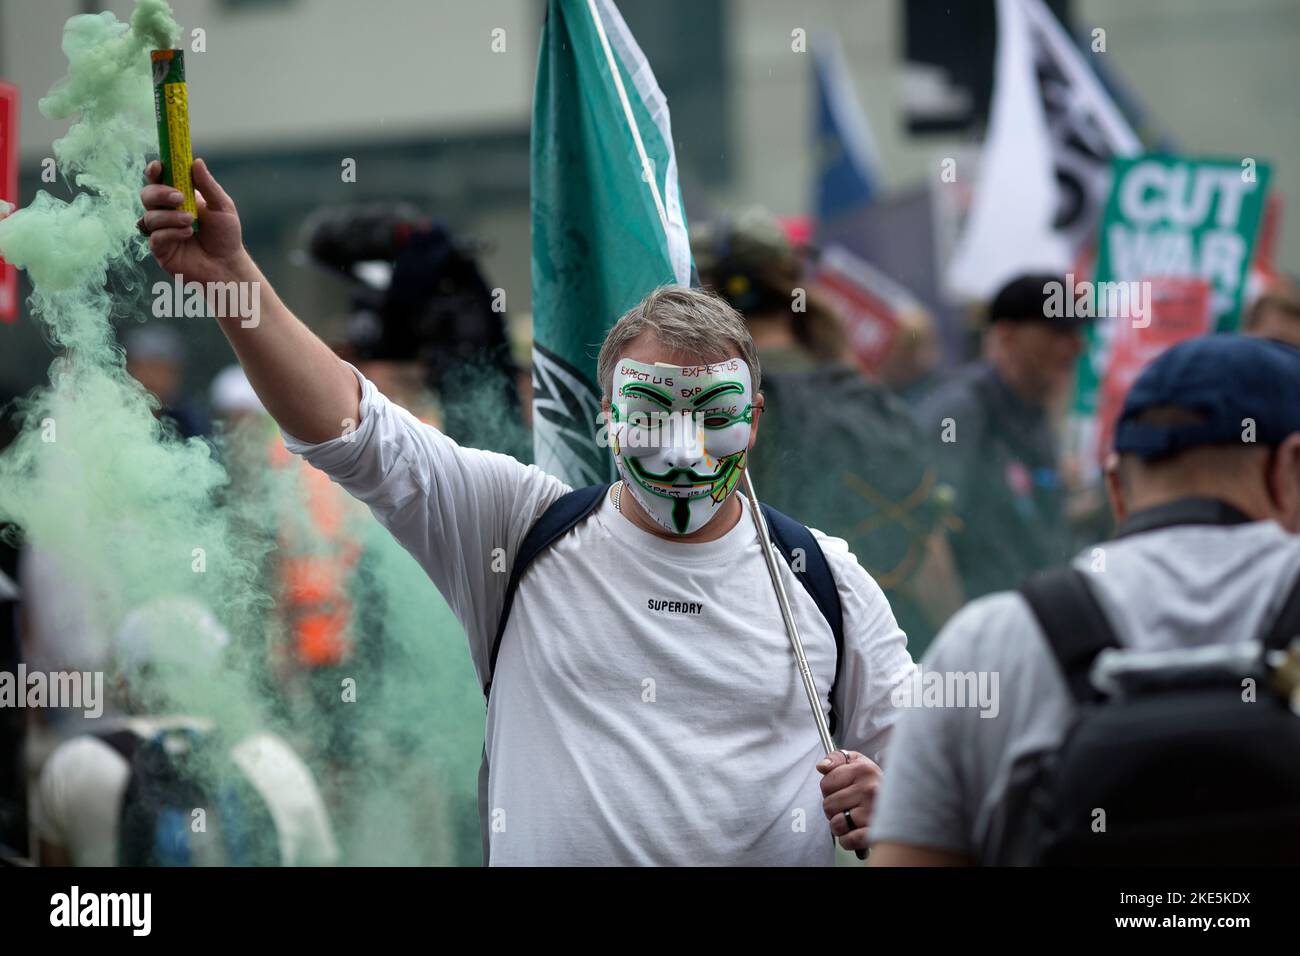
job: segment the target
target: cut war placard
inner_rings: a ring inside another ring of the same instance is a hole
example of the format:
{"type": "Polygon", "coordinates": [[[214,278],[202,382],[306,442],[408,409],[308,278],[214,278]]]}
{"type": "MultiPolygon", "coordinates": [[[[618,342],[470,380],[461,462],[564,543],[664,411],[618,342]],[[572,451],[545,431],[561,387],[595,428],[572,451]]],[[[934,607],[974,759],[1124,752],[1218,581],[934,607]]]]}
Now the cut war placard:
{"type": "Polygon", "coordinates": [[[1166,349],[1185,339],[1205,334],[1211,329],[1210,281],[1199,277],[1165,277],[1150,281],[1151,299],[1146,321],[1139,323],[1117,322],[1105,374],[1101,384],[1098,414],[1099,440],[1097,444],[1097,460],[1102,462],[1112,448],[1116,425],[1128,390],[1143,370],[1166,349]]]}
{"type": "MultiPolygon", "coordinates": [[[[1227,331],[1237,327],[1249,268],[1266,201],[1270,174],[1269,165],[1252,159],[1200,159],[1153,154],[1113,160],[1113,181],[1100,231],[1096,272],[1096,283],[1139,282],[1160,284],[1168,280],[1200,280],[1208,285],[1208,330],[1227,331]]],[[[1075,400],[1075,412],[1096,424],[1101,382],[1107,377],[1124,315],[1099,321],[1089,329],[1087,347],[1080,361],[1075,400]]]]}

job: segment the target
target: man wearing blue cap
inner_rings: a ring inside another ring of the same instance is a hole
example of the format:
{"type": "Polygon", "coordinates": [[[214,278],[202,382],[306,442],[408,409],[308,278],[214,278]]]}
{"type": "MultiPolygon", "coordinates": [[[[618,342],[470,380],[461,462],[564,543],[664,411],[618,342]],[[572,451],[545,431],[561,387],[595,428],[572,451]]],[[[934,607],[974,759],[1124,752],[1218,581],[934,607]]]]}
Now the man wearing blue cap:
{"type": "MultiPolygon", "coordinates": [[[[1300,583],[1300,350],[1282,343],[1236,335],[1212,335],[1178,344],[1150,365],[1127,394],[1106,476],[1118,528],[1116,540],[1084,551],[1073,562],[1078,581],[1108,624],[1118,653],[1193,650],[1202,657],[1247,650],[1247,642],[1268,641],[1294,619],[1300,583]]],[[[908,694],[894,735],[892,773],[885,779],[871,828],[876,865],[1036,863],[1041,847],[1030,826],[1034,775],[1060,748],[1085,711],[1078,680],[1039,621],[1051,619],[1052,610],[1026,600],[1033,586],[1023,592],[998,592],[973,602],[952,619],[932,645],[921,666],[925,688],[938,675],[936,694],[908,694]],[[953,675],[992,676],[997,699],[963,702],[946,699],[953,675]]],[[[1137,746],[1139,734],[1122,725],[1112,736],[1120,748],[1137,746]]],[[[1205,833],[1195,830],[1179,838],[1187,848],[1204,847],[1205,833]]],[[[1202,766],[1207,786],[1221,768],[1202,766]]],[[[1080,678],[1096,683],[1097,667],[1080,678]]]]}

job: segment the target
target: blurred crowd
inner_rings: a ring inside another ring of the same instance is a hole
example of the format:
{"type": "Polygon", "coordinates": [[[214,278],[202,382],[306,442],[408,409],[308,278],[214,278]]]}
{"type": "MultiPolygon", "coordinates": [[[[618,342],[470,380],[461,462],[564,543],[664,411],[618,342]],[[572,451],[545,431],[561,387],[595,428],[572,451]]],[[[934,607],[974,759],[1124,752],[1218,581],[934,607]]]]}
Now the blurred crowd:
{"type": "MultiPolygon", "coordinates": [[[[55,559],[10,534],[0,538],[0,670],[104,672],[108,720],[90,722],[76,709],[0,709],[0,854],[12,861],[112,865],[136,862],[333,864],[367,861],[343,834],[353,831],[358,763],[377,760],[373,743],[331,701],[347,677],[391,669],[396,640],[384,601],[358,600],[382,568],[365,509],[289,452],[238,365],[231,364],[205,385],[186,376],[186,340],[173,325],[125,323],[121,337],[127,371],[153,396],[160,427],[174,440],[207,440],[230,474],[229,496],[266,495],[285,503],[276,526],[259,529],[269,540],[264,576],[271,598],[260,640],[232,639],[219,622],[220,610],[179,598],[151,602],[106,633],[95,601],[55,559]],[[150,674],[180,674],[165,687],[219,686],[222,662],[234,655],[275,704],[258,726],[218,726],[196,697],[159,694],[150,674]],[[188,819],[174,822],[170,843],[158,837],[160,806],[195,806],[184,762],[239,770],[212,777],[243,782],[204,804],[224,809],[198,840],[188,819]]],[[[759,353],[767,411],[750,468],[759,498],[827,534],[841,538],[884,590],[918,660],[946,620],[973,598],[1016,587],[1033,572],[1062,562],[1111,531],[1097,472],[1063,450],[1066,406],[1088,319],[1050,317],[1043,306],[1043,285],[1063,277],[1027,274],[1008,283],[963,328],[966,363],[944,367],[934,318],[921,308],[908,312],[888,348],[869,369],[861,362],[834,297],[817,282],[820,251],[792,224],[757,208],[696,225],[690,237],[700,280],[746,317],[759,353]]],[[[507,319],[477,263],[482,247],[405,205],[369,205],[324,210],[309,221],[303,241],[313,265],[349,280],[348,318],[332,345],[394,401],[464,444],[531,459],[527,320],[507,319]]],[[[473,770],[463,763],[411,779],[409,797],[430,818],[410,862],[478,863],[471,789],[447,782],[473,770]]],[[[1284,276],[1257,291],[1243,319],[1246,333],[1300,344],[1300,289],[1284,276]]],[[[473,737],[482,730],[473,677],[462,670],[467,707],[432,732],[473,737]]],[[[383,758],[395,774],[412,752],[397,745],[383,758]]],[[[445,653],[464,653],[452,636],[445,653]]]]}

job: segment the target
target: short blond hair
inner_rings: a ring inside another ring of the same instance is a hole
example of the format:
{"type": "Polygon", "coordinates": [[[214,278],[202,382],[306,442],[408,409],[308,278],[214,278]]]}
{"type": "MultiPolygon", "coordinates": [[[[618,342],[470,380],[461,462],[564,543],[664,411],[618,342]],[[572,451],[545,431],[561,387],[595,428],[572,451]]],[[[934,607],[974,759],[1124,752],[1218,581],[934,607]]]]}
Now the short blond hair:
{"type": "Polygon", "coordinates": [[[694,354],[706,362],[739,356],[749,368],[754,392],[759,391],[761,374],[757,351],[744,318],[726,301],[709,291],[669,285],[656,288],[618,320],[608,333],[599,353],[596,375],[603,395],[608,396],[611,390],[615,366],[628,344],[645,332],[652,332],[665,348],[694,354]]]}

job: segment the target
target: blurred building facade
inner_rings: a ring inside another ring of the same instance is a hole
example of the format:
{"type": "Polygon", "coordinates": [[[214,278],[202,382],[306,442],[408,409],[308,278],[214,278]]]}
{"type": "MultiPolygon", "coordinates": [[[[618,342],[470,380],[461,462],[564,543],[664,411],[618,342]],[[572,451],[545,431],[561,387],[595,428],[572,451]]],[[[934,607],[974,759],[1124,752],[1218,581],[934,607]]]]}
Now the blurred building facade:
{"type": "MultiPolygon", "coordinates": [[[[483,263],[490,282],[504,289],[509,312],[529,311],[528,139],[536,52],[545,5],[539,0],[381,0],[171,0],[189,51],[200,28],[207,51],[187,54],[194,142],[241,206],[248,245],[287,300],[308,322],[324,328],[346,307],[345,287],[295,258],[301,219],[318,205],[380,199],[407,199],[490,246],[483,263]],[[355,160],[356,182],[344,182],[343,163],[355,160]]],[[[903,98],[906,19],[904,0],[623,0],[619,4],[669,99],[689,214],[760,203],[784,215],[804,214],[811,203],[812,72],[807,51],[820,34],[834,33],[842,44],[881,153],[886,191],[915,186],[938,174],[938,161],[972,143],[974,132],[909,133],[903,98]]],[[[1079,35],[1106,30],[1106,65],[1186,154],[1255,156],[1273,162],[1276,187],[1293,209],[1300,194],[1300,149],[1293,95],[1299,78],[1300,6],[1293,0],[1070,0],[1052,3],[1079,35]]],[[[67,125],[41,117],[36,102],[66,70],[58,39],[68,16],[105,9],[129,17],[131,0],[0,0],[0,76],[22,88],[21,203],[41,188],[65,190],[40,182],[40,164],[67,125]]],[[[0,386],[19,392],[42,378],[48,352],[31,323],[0,327],[0,386]]],[[[198,321],[188,331],[192,382],[199,389],[229,359],[215,326],[198,321]]],[[[1284,213],[1279,266],[1300,272],[1300,232],[1284,213]]]]}

